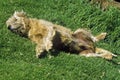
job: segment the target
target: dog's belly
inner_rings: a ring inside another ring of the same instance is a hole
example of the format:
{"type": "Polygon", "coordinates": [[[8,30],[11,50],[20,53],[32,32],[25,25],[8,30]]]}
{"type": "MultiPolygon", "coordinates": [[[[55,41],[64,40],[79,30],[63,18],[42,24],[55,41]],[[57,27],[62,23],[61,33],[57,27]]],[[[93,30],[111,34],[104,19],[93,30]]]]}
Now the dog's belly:
{"type": "Polygon", "coordinates": [[[83,43],[79,41],[77,41],[74,39],[70,40],[72,39],[66,38],[64,41],[63,38],[62,39],[61,34],[57,33],[56,34],[53,39],[53,48],[56,50],[68,52],[75,54],[78,54],[83,51],[89,49],[86,45],[86,44],[83,43]],[[82,44],[82,45],[81,46],[81,44],[82,44]]]}

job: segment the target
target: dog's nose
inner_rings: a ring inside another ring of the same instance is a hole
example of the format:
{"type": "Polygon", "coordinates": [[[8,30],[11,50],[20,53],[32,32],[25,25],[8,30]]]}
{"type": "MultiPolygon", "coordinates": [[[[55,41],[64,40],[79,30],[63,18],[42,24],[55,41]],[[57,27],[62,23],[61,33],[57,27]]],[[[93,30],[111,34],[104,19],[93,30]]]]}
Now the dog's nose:
{"type": "Polygon", "coordinates": [[[8,29],[11,30],[11,26],[9,24],[8,29]]]}

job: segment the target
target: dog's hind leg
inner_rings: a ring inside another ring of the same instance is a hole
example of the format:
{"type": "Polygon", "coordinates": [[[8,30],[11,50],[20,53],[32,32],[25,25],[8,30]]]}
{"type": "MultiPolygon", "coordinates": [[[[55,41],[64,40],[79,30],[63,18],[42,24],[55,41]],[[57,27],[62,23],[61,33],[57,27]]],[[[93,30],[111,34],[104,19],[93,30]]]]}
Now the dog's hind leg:
{"type": "Polygon", "coordinates": [[[99,57],[100,55],[96,53],[95,53],[91,50],[85,50],[79,53],[81,55],[79,56],[91,57],[99,57]]]}
{"type": "Polygon", "coordinates": [[[93,41],[93,42],[97,42],[104,39],[106,37],[107,33],[102,33],[96,36],[94,36],[92,35],[91,37],[93,41]]]}
{"type": "Polygon", "coordinates": [[[97,57],[106,58],[104,59],[110,60],[114,57],[116,57],[118,56],[114,54],[109,51],[106,50],[101,48],[96,48],[96,49],[95,53],[90,51],[91,50],[85,50],[81,52],[80,53],[81,56],[90,57],[97,57]]]}
{"type": "Polygon", "coordinates": [[[101,48],[96,48],[96,53],[99,54],[100,57],[110,60],[114,57],[117,57],[117,55],[116,55],[111,52],[101,48]]]}
{"type": "Polygon", "coordinates": [[[84,29],[80,29],[80,28],[76,30],[73,34],[73,36],[77,35],[81,35],[85,34],[83,35],[91,38],[93,42],[97,42],[104,39],[106,37],[107,33],[105,32],[100,34],[96,36],[93,35],[90,30],[84,29]]]}

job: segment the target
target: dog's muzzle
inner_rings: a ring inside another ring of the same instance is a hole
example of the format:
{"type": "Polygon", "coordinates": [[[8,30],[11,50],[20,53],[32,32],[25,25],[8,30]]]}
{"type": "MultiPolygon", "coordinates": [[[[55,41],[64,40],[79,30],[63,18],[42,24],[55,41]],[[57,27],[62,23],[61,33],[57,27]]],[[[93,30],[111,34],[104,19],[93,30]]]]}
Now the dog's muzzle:
{"type": "Polygon", "coordinates": [[[12,30],[11,26],[9,24],[8,29],[11,30],[12,30]]]}
{"type": "Polygon", "coordinates": [[[9,24],[8,29],[12,31],[16,30],[20,28],[20,26],[16,28],[14,28],[10,25],[9,24]]]}

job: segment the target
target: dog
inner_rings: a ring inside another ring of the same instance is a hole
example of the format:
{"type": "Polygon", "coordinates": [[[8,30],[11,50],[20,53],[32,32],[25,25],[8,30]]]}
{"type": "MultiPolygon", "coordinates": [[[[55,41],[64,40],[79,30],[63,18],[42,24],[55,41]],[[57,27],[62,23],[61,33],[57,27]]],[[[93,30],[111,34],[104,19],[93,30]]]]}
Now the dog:
{"type": "Polygon", "coordinates": [[[41,19],[32,18],[28,18],[28,17],[24,11],[20,11],[20,12],[15,11],[13,15],[6,21],[7,27],[10,31],[23,37],[25,37],[29,39],[36,44],[36,57],[39,58],[40,58],[47,54],[48,52],[53,50],[62,51],[68,52],[76,54],[83,56],[90,57],[101,57],[110,60],[115,56],[115,57],[118,56],[109,51],[105,50],[101,48],[97,48],[95,44],[97,42],[105,38],[106,34],[107,33],[102,33],[96,36],[93,36],[90,30],[86,29],[82,29],[80,28],[75,31],[71,31],[73,30],[67,28],[60,25],[54,24],[48,21],[41,19]]]}

